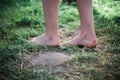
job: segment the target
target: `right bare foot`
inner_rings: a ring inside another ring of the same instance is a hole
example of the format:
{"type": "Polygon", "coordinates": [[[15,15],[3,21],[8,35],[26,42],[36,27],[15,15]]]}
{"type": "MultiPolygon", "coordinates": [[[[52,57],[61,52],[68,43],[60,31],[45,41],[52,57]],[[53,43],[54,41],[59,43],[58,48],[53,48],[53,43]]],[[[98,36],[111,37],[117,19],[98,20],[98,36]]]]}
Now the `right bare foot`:
{"type": "Polygon", "coordinates": [[[43,35],[29,39],[29,42],[32,42],[38,45],[42,45],[51,46],[58,46],[60,43],[60,39],[57,35],[57,37],[53,36],[49,36],[45,34],[43,34],[43,35]]]}
{"type": "Polygon", "coordinates": [[[79,35],[75,37],[71,40],[61,43],[61,45],[65,46],[69,45],[82,46],[83,46],[91,48],[97,47],[95,46],[98,44],[98,40],[96,36],[94,34],[94,36],[84,32],[84,34],[80,35],[79,35]]]}
{"type": "Polygon", "coordinates": [[[61,43],[62,46],[66,46],[70,45],[77,46],[83,46],[91,48],[97,47],[96,46],[98,42],[97,39],[92,39],[90,40],[86,38],[85,39],[81,39],[81,38],[82,37],[78,36],[76,37],[71,40],[61,43]]]}

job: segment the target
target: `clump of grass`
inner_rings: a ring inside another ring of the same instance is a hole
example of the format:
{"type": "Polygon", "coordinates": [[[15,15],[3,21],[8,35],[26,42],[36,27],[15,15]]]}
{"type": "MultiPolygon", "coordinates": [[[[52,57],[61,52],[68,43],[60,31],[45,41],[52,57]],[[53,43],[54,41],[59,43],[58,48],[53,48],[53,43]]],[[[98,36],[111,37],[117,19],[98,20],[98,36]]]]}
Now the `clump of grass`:
{"type": "Polygon", "coordinates": [[[118,26],[120,26],[120,16],[115,16],[113,19],[118,26]]]}
{"type": "Polygon", "coordinates": [[[66,4],[63,4],[60,8],[60,12],[59,17],[60,15],[59,19],[60,23],[64,23],[63,24],[65,23],[74,22],[79,20],[79,17],[77,9],[75,7],[71,6],[67,7],[69,6],[66,6],[66,4]],[[69,8],[70,8],[70,9],[69,10],[69,8]],[[74,13],[73,14],[73,12],[74,12],[74,13]]]}
{"type": "Polygon", "coordinates": [[[41,21],[39,20],[34,19],[30,19],[30,17],[24,17],[19,21],[15,23],[19,26],[27,26],[36,25],[40,25],[41,23],[41,21]]]}
{"type": "Polygon", "coordinates": [[[18,1],[14,0],[1,0],[0,3],[0,9],[1,9],[7,6],[11,6],[15,5],[13,6],[20,4],[24,5],[25,7],[27,3],[27,6],[29,4],[30,5],[29,1],[30,3],[30,0],[16,0],[18,1]]]}
{"type": "Polygon", "coordinates": [[[120,35],[119,31],[120,33],[119,24],[119,15],[120,11],[119,13],[120,9],[119,11],[120,8],[117,7],[119,7],[118,3],[120,2],[118,1],[116,1],[112,0],[108,2],[104,1],[100,1],[94,0],[94,6],[97,8],[98,8],[100,9],[96,9],[98,10],[98,13],[101,13],[94,16],[95,18],[95,27],[97,32],[96,33],[100,36],[109,36],[107,37],[106,38],[107,41],[106,42],[108,45],[109,46],[108,51],[112,53],[119,53],[120,49],[120,45],[119,47],[120,42],[119,35],[120,37],[119,33],[120,35]],[[100,7],[100,3],[102,6],[100,7]]]}

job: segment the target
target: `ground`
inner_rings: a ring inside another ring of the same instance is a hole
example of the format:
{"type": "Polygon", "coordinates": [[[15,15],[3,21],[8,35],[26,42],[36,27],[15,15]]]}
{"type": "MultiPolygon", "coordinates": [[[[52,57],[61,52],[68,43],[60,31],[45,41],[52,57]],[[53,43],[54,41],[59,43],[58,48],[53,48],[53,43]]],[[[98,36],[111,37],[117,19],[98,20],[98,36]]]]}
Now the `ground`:
{"type": "MultiPolygon", "coordinates": [[[[114,0],[105,0],[97,1],[99,0],[94,0],[94,11],[95,29],[97,36],[99,39],[99,44],[94,48],[90,48],[74,46],[63,47],[61,46],[57,47],[43,46],[34,45],[34,44],[28,42],[28,38],[36,36],[43,34],[45,30],[45,24],[42,7],[41,2],[41,1],[36,2],[36,1],[31,0],[31,2],[24,2],[7,5],[2,6],[1,4],[0,7],[0,80],[118,80],[120,77],[120,22],[120,1],[114,0]],[[47,62],[48,63],[43,66],[44,65],[39,65],[39,64],[41,60],[41,54],[43,59],[43,62],[47,62]],[[58,60],[59,64],[55,63],[54,62],[53,60],[58,60]],[[52,63],[56,64],[57,65],[53,65],[49,63],[48,62],[53,61],[52,63]],[[51,60],[51,57],[55,57],[53,58],[51,60]],[[48,55],[47,57],[45,56],[48,55]],[[57,57],[54,56],[56,55],[57,57]]],[[[80,25],[79,21],[79,17],[76,4],[74,2],[73,4],[61,3],[60,7],[59,18],[59,31],[61,40],[63,41],[71,39],[74,36],[78,34],[80,25]]]]}

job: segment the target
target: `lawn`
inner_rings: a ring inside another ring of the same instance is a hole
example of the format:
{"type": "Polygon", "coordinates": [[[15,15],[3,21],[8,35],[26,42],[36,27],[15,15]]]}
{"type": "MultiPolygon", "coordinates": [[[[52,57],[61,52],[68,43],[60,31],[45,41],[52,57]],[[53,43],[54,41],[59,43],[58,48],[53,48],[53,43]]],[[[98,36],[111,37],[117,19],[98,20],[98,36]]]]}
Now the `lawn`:
{"type": "MultiPolygon", "coordinates": [[[[2,0],[0,4],[0,80],[119,80],[120,78],[120,1],[118,0],[93,0],[94,7],[93,8],[94,17],[95,23],[95,29],[97,36],[99,39],[99,43],[97,47],[95,48],[85,48],[87,47],[81,48],[76,46],[60,47],[40,46],[27,42],[28,38],[40,35],[44,33],[45,29],[45,24],[43,10],[41,0],[24,0],[20,1],[20,0],[17,1],[11,0],[11,2],[8,0],[2,0]],[[53,73],[47,70],[40,68],[32,67],[34,68],[29,68],[24,65],[24,55],[29,55],[34,54],[34,55],[38,52],[50,52],[48,51],[56,52],[60,52],[65,53],[71,55],[76,55],[70,60],[66,61],[61,65],[67,66],[68,69],[72,70],[71,72],[63,73],[53,73]]],[[[74,2],[72,3],[62,2],[60,3],[59,12],[59,29],[60,37],[62,41],[70,39],[74,36],[74,31],[78,30],[80,26],[78,13],[76,3],[74,2]]]]}

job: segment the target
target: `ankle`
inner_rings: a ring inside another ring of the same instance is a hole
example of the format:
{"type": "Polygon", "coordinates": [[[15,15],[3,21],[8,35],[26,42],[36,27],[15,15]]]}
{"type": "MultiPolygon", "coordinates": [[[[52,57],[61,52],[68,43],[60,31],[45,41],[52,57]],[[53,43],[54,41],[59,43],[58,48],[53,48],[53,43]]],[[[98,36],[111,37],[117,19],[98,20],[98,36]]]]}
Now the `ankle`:
{"type": "Polygon", "coordinates": [[[45,36],[46,36],[48,40],[59,41],[60,41],[59,35],[54,34],[50,35],[52,34],[45,34],[45,36]]]}

